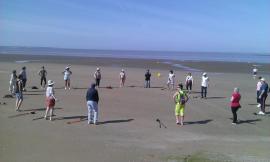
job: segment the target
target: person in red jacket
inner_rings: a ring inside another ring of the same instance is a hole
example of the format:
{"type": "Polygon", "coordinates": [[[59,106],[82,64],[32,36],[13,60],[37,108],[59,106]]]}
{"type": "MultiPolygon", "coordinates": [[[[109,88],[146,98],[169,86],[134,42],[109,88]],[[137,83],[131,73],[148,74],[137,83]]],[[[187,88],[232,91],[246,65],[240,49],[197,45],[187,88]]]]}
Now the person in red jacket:
{"type": "Polygon", "coordinates": [[[234,88],[234,91],[231,97],[231,109],[233,116],[233,120],[232,124],[237,124],[237,112],[239,108],[241,108],[240,102],[241,96],[239,92],[239,88],[234,88]]]}

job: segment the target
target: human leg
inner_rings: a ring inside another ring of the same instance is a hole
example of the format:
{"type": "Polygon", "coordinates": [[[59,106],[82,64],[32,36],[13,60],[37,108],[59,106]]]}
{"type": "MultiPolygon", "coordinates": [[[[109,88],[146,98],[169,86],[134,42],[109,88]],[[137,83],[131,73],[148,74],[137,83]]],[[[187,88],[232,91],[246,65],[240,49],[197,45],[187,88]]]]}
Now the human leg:
{"type": "Polygon", "coordinates": [[[94,116],[93,121],[94,119],[94,124],[97,124],[98,120],[98,106],[97,102],[93,102],[92,105],[93,103],[93,108],[94,116]]]}

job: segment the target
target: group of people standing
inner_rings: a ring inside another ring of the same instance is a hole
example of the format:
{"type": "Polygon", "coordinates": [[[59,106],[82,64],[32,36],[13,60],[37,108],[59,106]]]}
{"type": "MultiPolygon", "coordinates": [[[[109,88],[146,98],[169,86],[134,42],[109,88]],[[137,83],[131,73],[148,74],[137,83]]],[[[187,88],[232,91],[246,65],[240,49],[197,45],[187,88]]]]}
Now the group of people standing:
{"type": "MultiPolygon", "coordinates": [[[[189,72],[185,80],[185,91],[182,83],[177,85],[177,89],[173,96],[173,99],[175,103],[175,110],[176,124],[184,125],[184,117],[185,105],[189,99],[189,95],[188,94],[192,89],[194,82],[192,75],[189,72]]],[[[97,68],[94,74],[95,83],[92,83],[86,94],[86,99],[88,111],[88,124],[98,124],[98,108],[99,96],[96,87],[100,87],[101,76],[101,72],[100,68],[97,68]]],[[[27,78],[26,71],[26,67],[22,67],[22,70],[17,77],[16,70],[11,73],[9,90],[12,94],[16,96],[16,111],[20,111],[20,109],[23,99],[23,91],[26,91],[26,87],[25,89],[27,78]]],[[[42,89],[46,89],[45,88],[47,82],[45,105],[46,103],[46,111],[44,117],[46,120],[49,112],[50,112],[49,120],[52,120],[54,106],[56,101],[59,100],[55,96],[54,83],[51,79],[46,82],[47,72],[43,65],[38,73],[40,77],[40,84],[42,89]]],[[[258,115],[265,115],[265,101],[267,97],[268,89],[268,85],[263,77],[259,77],[259,80],[257,84],[257,107],[261,107],[258,115]]],[[[234,88],[231,98],[231,109],[233,116],[233,120],[232,124],[237,124],[237,112],[241,106],[240,104],[241,96],[239,92],[239,88],[234,88]]],[[[201,98],[207,99],[207,89],[209,85],[210,80],[206,72],[203,72],[201,80],[201,98]]],[[[71,77],[72,73],[68,65],[63,72],[64,77],[65,89],[71,89],[70,82],[71,77]]],[[[167,86],[169,90],[174,89],[175,79],[175,75],[173,71],[174,70],[170,70],[168,75],[167,86]]],[[[149,69],[147,69],[145,75],[145,88],[150,88],[150,81],[152,76],[149,69]]],[[[123,68],[119,74],[120,82],[119,87],[124,87],[126,78],[126,74],[123,68]]]]}

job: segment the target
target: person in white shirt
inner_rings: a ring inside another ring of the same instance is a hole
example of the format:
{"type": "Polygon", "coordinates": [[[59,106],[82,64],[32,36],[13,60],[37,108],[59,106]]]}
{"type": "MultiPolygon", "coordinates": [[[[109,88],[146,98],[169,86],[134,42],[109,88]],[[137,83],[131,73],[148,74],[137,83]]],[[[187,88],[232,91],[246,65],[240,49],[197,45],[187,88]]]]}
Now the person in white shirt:
{"type": "Polygon", "coordinates": [[[46,110],[44,118],[47,119],[47,115],[49,110],[50,110],[50,121],[52,121],[52,117],[53,111],[55,105],[55,101],[57,101],[57,98],[55,96],[55,92],[53,87],[54,83],[52,80],[49,80],[48,82],[48,86],[46,90],[46,110]]]}
{"type": "Polygon", "coordinates": [[[70,91],[70,77],[72,73],[70,70],[70,67],[66,67],[64,72],[62,72],[64,75],[65,87],[65,91],[68,87],[70,91]]]}
{"type": "Polygon", "coordinates": [[[173,70],[170,70],[168,77],[167,86],[169,90],[172,89],[174,89],[175,78],[175,74],[174,74],[173,70]]]}
{"type": "Polygon", "coordinates": [[[16,94],[15,93],[15,88],[17,79],[16,70],[13,70],[11,76],[10,75],[10,80],[9,84],[10,82],[9,90],[12,95],[16,94]]]}
{"type": "Polygon", "coordinates": [[[95,83],[96,87],[99,87],[101,78],[101,75],[100,68],[97,68],[96,73],[95,71],[94,76],[96,84],[95,83]]]}
{"type": "Polygon", "coordinates": [[[209,77],[208,79],[207,74],[208,73],[204,72],[202,77],[201,86],[201,98],[205,98],[206,100],[207,92],[207,88],[209,85],[209,77]]]}
{"type": "Polygon", "coordinates": [[[262,77],[261,76],[257,78],[260,80],[258,80],[256,89],[257,93],[257,103],[258,103],[257,107],[260,108],[261,106],[259,97],[260,93],[260,89],[262,85],[261,80],[262,77]]]}
{"type": "Polygon", "coordinates": [[[126,78],[126,74],[123,68],[120,73],[120,87],[124,87],[125,82],[126,78]]]}
{"type": "Polygon", "coordinates": [[[193,77],[192,77],[191,73],[188,73],[188,74],[186,78],[186,83],[185,81],[186,85],[186,89],[188,90],[192,90],[193,81],[193,77]]]}
{"type": "Polygon", "coordinates": [[[253,69],[253,74],[254,80],[257,74],[258,70],[255,66],[253,69]]]}

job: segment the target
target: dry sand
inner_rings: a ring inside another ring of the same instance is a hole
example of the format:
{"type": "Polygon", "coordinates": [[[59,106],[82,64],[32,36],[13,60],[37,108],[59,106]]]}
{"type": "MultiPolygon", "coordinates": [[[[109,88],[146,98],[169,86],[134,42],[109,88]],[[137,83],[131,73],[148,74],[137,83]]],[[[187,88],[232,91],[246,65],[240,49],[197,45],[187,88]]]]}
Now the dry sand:
{"type": "MultiPolygon", "coordinates": [[[[181,62],[183,64],[209,71],[210,83],[209,91],[207,100],[199,99],[200,81],[201,72],[193,73],[195,84],[186,107],[185,125],[181,127],[175,124],[174,113],[174,104],[172,98],[174,92],[164,89],[169,69],[175,69],[177,82],[184,82],[187,72],[161,63],[157,60],[142,60],[83,58],[31,56],[12,56],[0,55],[0,103],[6,102],[6,105],[0,104],[0,161],[7,162],[11,161],[30,162],[34,161],[41,162],[55,161],[59,162],[66,161],[117,162],[152,162],[167,161],[174,162],[187,160],[192,161],[226,160],[239,161],[257,161],[270,159],[270,131],[269,127],[270,117],[268,113],[265,117],[252,115],[259,110],[256,106],[256,82],[250,74],[250,64],[230,63],[207,63],[181,62]],[[98,64],[102,73],[101,88],[98,89],[100,97],[99,111],[100,115],[99,121],[101,122],[99,126],[88,125],[85,119],[87,112],[85,100],[85,95],[87,88],[93,80],[93,74],[98,64]],[[31,90],[32,85],[39,87],[39,78],[37,72],[43,64],[47,68],[48,74],[47,79],[55,80],[56,96],[59,100],[56,104],[54,122],[42,119],[45,110],[44,101],[45,92],[41,90],[31,90]],[[15,99],[2,98],[8,91],[10,72],[15,68],[18,72],[22,66],[26,66],[28,76],[27,89],[22,106],[22,112],[15,112],[15,99]],[[230,95],[234,87],[239,87],[242,95],[242,107],[238,113],[240,124],[235,126],[231,124],[231,114],[229,106],[230,95]],[[73,74],[71,80],[72,90],[63,90],[63,77],[61,73],[69,63],[73,74]],[[152,73],[151,89],[143,89],[145,68],[150,68],[152,73]],[[119,89],[119,72],[123,67],[127,73],[126,87],[119,89]],[[160,128],[156,121],[158,117],[168,128],[160,128]],[[15,60],[30,60],[35,60],[27,63],[15,63],[15,60]],[[161,72],[161,78],[156,77],[157,72],[161,72]],[[106,86],[112,86],[114,89],[107,89],[106,86]],[[32,110],[36,114],[31,114],[32,110]],[[231,71],[233,66],[235,70],[231,71]]],[[[259,69],[265,72],[269,64],[265,64],[259,69]]],[[[266,109],[269,113],[269,98],[266,109]]],[[[269,81],[269,73],[264,77],[269,81]]]]}

